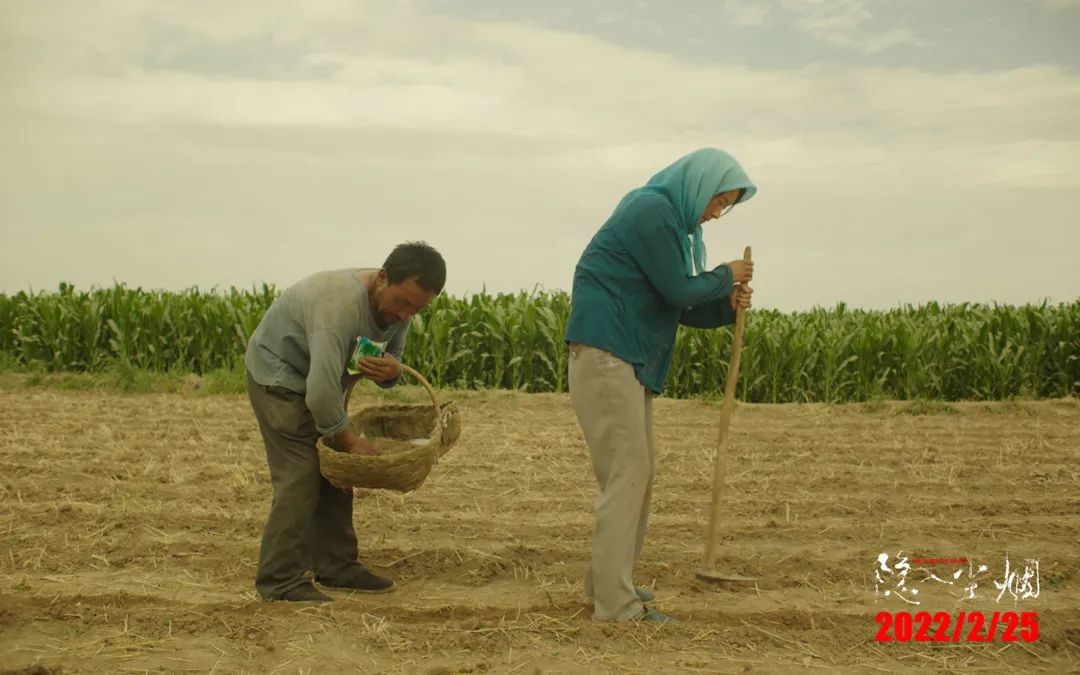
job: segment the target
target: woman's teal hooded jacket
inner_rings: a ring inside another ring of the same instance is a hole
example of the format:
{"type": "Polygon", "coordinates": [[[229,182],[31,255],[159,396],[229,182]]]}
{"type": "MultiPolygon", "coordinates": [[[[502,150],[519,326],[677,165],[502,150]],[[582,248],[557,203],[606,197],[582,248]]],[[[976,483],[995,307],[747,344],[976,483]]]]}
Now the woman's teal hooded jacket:
{"type": "Polygon", "coordinates": [[[654,393],[661,392],[669,369],[678,324],[711,329],[735,321],[729,298],[734,285],[731,269],[726,264],[706,272],[700,220],[705,208],[714,195],[741,188],[740,204],[751,198],[757,190],[735,158],[716,148],[703,148],[683,157],[653,176],[645,185],[628,193],[589,243],[575,268],[571,311],[565,335],[566,341],[587,344],[609,352],[633,365],[638,381],[654,393]]]}

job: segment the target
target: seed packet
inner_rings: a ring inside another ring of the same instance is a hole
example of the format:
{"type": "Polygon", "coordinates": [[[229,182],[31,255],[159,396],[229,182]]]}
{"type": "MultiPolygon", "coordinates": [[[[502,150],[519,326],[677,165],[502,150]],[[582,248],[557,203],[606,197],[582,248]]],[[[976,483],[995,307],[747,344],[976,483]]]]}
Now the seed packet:
{"type": "Polygon", "coordinates": [[[347,369],[350,374],[355,374],[359,373],[359,364],[365,357],[380,357],[384,356],[387,344],[386,342],[375,342],[366,337],[362,336],[357,339],[357,344],[350,357],[347,364],[347,369]]]}

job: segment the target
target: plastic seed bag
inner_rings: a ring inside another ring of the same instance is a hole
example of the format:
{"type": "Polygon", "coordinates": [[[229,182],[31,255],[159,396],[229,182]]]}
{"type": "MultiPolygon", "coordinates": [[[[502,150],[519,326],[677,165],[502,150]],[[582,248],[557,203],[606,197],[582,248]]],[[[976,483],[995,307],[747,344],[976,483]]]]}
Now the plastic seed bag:
{"type": "Polygon", "coordinates": [[[387,342],[375,342],[366,337],[362,336],[357,339],[357,343],[347,363],[347,369],[350,374],[359,374],[359,364],[364,358],[371,357],[383,357],[387,346],[387,342]]]}

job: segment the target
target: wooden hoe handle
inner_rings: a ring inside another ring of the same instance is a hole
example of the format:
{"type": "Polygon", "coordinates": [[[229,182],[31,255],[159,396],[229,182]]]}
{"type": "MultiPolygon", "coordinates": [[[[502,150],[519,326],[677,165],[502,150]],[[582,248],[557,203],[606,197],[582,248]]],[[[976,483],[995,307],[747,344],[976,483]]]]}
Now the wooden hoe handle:
{"type": "MultiPolygon", "coordinates": [[[[746,310],[737,306],[734,335],[719,425],[716,456],[715,460],[711,510],[704,565],[705,570],[713,568],[715,561],[723,483],[725,479],[726,469],[726,441],[731,418],[734,407],[743,341],[743,335],[746,318],[746,310]]],[[[745,247],[743,261],[751,262],[751,247],[745,247]]]]}

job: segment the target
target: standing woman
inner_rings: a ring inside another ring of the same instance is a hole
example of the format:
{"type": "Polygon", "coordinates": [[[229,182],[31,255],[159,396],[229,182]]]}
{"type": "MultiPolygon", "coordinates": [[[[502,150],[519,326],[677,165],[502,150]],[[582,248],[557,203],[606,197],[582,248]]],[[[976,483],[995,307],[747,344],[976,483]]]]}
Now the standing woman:
{"type": "Polygon", "coordinates": [[[646,533],[654,471],[651,398],[661,392],[668,371],[678,324],[710,329],[734,323],[736,306],[750,307],[752,264],[739,259],[707,271],[701,224],[719,217],[754,195],[757,189],[737,161],[721,149],[704,148],[686,155],[652,177],[644,186],[630,191],[586,247],[575,269],[571,311],[565,337],[570,346],[569,383],[572,404],[587,443],[599,489],[595,504],[595,525],[591,562],[585,577],[585,594],[593,599],[595,621],[641,620],[667,622],[673,619],[643,605],[653,599],[650,591],[633,586],[632,576],[646,533]]]}

